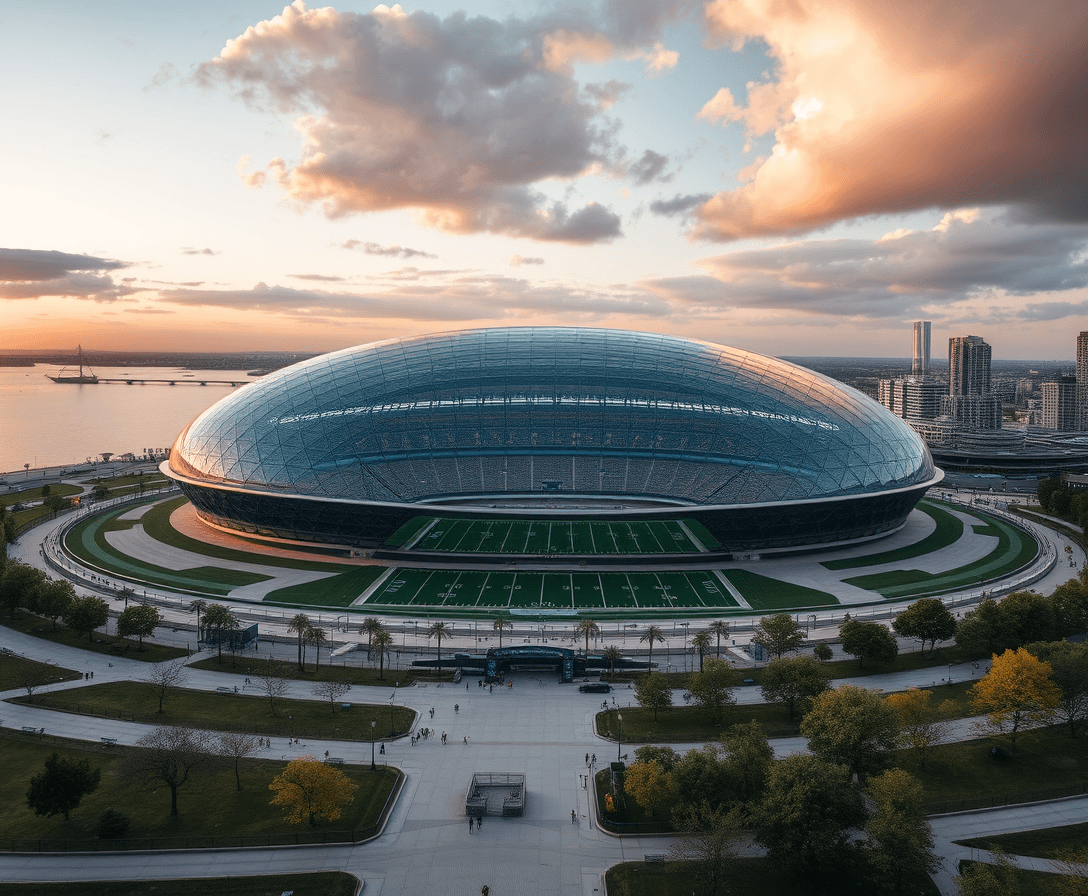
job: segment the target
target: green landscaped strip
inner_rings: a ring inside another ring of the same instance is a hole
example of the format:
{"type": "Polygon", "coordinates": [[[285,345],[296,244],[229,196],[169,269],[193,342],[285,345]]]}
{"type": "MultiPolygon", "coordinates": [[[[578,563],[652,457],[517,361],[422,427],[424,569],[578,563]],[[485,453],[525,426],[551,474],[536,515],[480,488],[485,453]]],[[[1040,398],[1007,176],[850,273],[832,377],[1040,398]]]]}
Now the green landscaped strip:
{"type": "Polygon", "coordinates": [[[713,550],[721,549],[721,544],[706,528],[702,523],[694,519],[684,519],[683,521],[688,528],[697,539],[707,548],[713,550]]]}
{"type": "Polygon", "coordinates": [[[321,872],[263,875],[169,879],[106,881],[94,881],[0,884],[0,896],[194,896],[275,896],[286,892],[298,896],[355,896],[359,880],[346,872],[328,871],[321,872]]]}
{"type": "Polygon", "coordinates": [[[1009,854],[1056,859],[1061,858],[1063,854],[1082,849],[1088,841],[1088,823],[1079,823],[1044,829],[966,839],[955,842],[965,846],[989,850],[1000,848],[1009,854]]]}
{"type": "Polygon", "coordinates": [[[752,608],[756,610],[776,610],[836,605],[840,602],[834,595],[814,589],[785,582],[764,576],[742,569],[730,569],[722,572],[752,608]]]}
{"type": "Polygon", "coordinates": [[[265,553],[241,551],[212,544],[195,539],[180,532],[171,525],[170,518],[172,513],[188,501],[184,496],[158,503],[141,518],[145,533],[155,540],[187,552],[217,559],[256,564],[264,566],[334,572],[343,572],[343,564],[324,563],[277,556],[265,553]]]}
{"type": "Polygon", "coordinates": [[[198,567],[188,570],[171,570],[137,560],[116,550],[106,539],[106,532],[128,530],[139,524],[116,518],[132,508],[122,508],[107,514],[92,516],[73,527],[65,536],[65,548],[82,561],[96,568],[101,568],[120,577],[137,580],[187,592],[225,596],[236,587],[265,581],[272,577],[247,571],[229,570],[216,567],[198,567]]]}
{"type": "MultiPolygon", "coordinates": [[[[44,500],[41,493],[43,487],[35,487],[17,492],[3,494],[0,498],[0,504],[9,507],[17,503],[24,503],[28,501],[39,501],[44,500]]],[[[83,490],[81,487],[60,483],[49,485],[51,495],[63,497],[70,497],[81,494],[83,490]]]]}
{"type": "Polygon", "coordinates": [[[840,570],[866,567],[901,561],[925,555],[952,545],[963,536],[963,522],[952,513],[927,501],[921,501],[916,508],[931,517],[936,525],[934,531],[917,543],[893,550],[854,558],[847,558],[825,562],[820,564],[830,570],[840,570]]]}
{"type": "Polygon", "coordinates": [[[348,606],[362,594],[387,568],[378,566],[364,566],[350,569],[337,575],[311,582],[285,587],[268,593],[264,598],[264,602],[295,605],[302,604],[318,606],[341,607],[348,606]]]}
{"type": "Polygon", "coordinates": [[[428,524],[434,519],[433,517],[422,516],[415,517],[405,523],[391,536],[386,540],[385,544],[390,547],[400,547],[410,540],[428,524]]]}
{"type": "MultiPolygon", "coordinates": [[[[988,528],[993,529],[999,543],[985,558],[943,573],[931,574],[916,570],[896,571],[846,579],[845,583],[881,594],[885,598],[901,598],[940,593],[976,586],[987,580],[1007,576],[1030,564],[1038,554],[1038,543],[1029,535],[997,519],[985,520],[988,528]]],[[[968,511],[963,511],[973,516],[978,516],[968,511]]]]}

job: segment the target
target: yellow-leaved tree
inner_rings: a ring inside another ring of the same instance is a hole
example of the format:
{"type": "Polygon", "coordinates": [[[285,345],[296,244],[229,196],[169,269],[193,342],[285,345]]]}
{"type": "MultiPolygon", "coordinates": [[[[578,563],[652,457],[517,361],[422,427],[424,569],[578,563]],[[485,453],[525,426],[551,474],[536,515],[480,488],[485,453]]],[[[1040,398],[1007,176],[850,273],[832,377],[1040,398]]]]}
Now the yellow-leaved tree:
{"type": "Polygon", "coordinates": [[[1052,679],[1052,668],[1049,663],[1041,661],[1022,647],[1015,651],[1007,650],[999,656],[994,656],[990,671],[971,689],[972,705],[975,711],[987,715],[988,727],[991,732],[1005,735],[1014,751],[1019,732],[1045,723],[1050,720],[1061,696],[1059,689],[1052,679]]]}
{"type": "Polygon", "coordinates": [[[676,792],[675,780],[671,772],[665,768],[663,764],[657,761],[638,761],[629,766],[624,773],[624,791],[653,816],[658,806],[672,802],[676,792]]]}
{"type": "Polygon", "coordinates": [[[931,701],[932,692],[927,690],[911,689],[903,692],[890,694],[884,701],[895,710],[899,726],[899,741],[901,745],[912,750],[918,759],[920,768],[925,768],[927,757],[931,749],[943,740],[948,731],[948,722],[957,713],[955,701],[947,700],[937,704],[931,701]]]}
{"type": "Polygon", "coordinates": [[[272,781],[268,788],[276,793],[271,804],[284,806],[286,820],[292,823],[308,821],[311,826],[316,824],[317,819],[336,820],[342,815],[342,807],[351,802],[357,786],[348,780],[344,773],[309,756],[305,756],[290,762],[283,772],[272,781]]]}

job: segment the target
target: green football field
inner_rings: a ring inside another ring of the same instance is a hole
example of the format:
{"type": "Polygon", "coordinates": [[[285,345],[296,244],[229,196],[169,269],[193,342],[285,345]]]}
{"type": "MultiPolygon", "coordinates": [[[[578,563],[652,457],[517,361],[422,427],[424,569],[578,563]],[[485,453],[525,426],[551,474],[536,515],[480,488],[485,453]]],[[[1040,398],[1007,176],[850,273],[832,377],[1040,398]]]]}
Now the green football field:
{"type": "Polygon", "coordinates": [[[362,606],[377,605],[408,607],[564,609],[711,608],[738,607],[737,603],[717,576],[708,572],[540,572],[431,570],[400,568],[392,573],[362,606]]]}
{"type": "Polygon", "coordinates": [[[612,521],[485,520],[437,518],[422,521],[417,518],[404,528],[409,537],[402,540],[395,535],[389,542],[411,550],[445,553],[473,553],[513,555],[618,555],[699,553],[718,548],[718,542],[695,520],[612,521]]]}

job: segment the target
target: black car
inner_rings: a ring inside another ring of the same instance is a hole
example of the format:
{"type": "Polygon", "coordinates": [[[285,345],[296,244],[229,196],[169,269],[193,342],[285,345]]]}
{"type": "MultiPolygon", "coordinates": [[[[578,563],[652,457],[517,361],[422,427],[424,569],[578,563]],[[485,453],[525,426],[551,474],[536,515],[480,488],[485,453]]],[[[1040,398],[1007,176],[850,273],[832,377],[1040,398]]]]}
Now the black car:
{"type": "Polygon", "coordinates": [[[580,685],[579,691],[583,693],[608,693],[612,690],[609,684],[602,682],[594,682],[580,685]]]}

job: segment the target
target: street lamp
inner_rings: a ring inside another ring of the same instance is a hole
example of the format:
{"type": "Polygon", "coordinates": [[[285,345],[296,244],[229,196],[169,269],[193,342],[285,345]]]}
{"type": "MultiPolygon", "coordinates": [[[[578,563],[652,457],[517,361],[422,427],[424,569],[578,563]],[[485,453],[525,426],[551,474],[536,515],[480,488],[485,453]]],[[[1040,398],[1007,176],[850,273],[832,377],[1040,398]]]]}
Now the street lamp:
{"type": "Polygon", "coordinates": [[[375,755],[375,736],[376,720],[372,720],[371,724],[372,734],[372,750],[371,769],[372,771],[376,770],[375,755]]]}
{"type": "Polygon", "coordinates": [[[953,664],[949,662],[948,671],[948,676],[947,681],[949,685],[952,685],[952,668],[953,664]]]}
{"type": "Polygon", "coordinates": [[[396,691],[396,686],[389,702],[390,708],[390,728],[389,735],[392,739],[394,735],[394,703],[396,691]]]}
{"type": "Polygon", "coordinates": [[[622,739],[622,713],[617,712],[618,727],[617,748],[617,762],[621,761],[622,739]]]}

